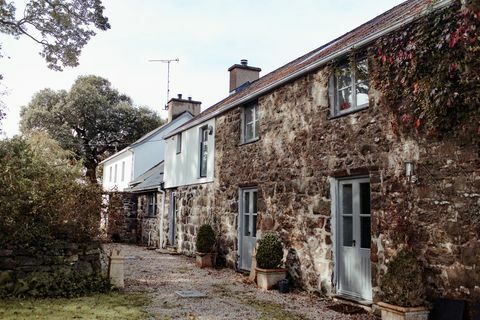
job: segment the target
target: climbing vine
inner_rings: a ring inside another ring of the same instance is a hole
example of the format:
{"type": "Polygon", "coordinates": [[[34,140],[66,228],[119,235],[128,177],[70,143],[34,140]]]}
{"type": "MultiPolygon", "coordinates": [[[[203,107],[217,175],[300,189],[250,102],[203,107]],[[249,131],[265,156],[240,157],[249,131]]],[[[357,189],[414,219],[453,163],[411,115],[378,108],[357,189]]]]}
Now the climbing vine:
{"type": "Polygon", "coordinates": [[[369,48],[370,68],[370,79],[374,87],[383,93],[381,105],[392,109],[396,117],[393,129],[415,132],[423,131],[432,134],[443,135],[464,133],[473,140],[477,140],[480,135],[479,109],[480,99],[480,0],[461,2],[457,1],[449,7],[422,17],[392,34],[380,38],[369,48]]]}

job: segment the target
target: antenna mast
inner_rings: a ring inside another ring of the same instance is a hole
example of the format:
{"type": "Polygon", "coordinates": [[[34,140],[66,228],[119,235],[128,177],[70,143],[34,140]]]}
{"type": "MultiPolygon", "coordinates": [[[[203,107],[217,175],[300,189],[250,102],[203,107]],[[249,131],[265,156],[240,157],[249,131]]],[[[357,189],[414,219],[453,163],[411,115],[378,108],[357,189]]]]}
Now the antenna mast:
{"type": "Polygon", "coordinates": [[[158,62],[167,63],[167,102],[165,105],[165,110],[167,110],[167,104],[169,100],[170,86],[170,63],[173,62],[179,62],[179,58],[175,58],[177,59],[149,59],[148,62],[158,62]]]}

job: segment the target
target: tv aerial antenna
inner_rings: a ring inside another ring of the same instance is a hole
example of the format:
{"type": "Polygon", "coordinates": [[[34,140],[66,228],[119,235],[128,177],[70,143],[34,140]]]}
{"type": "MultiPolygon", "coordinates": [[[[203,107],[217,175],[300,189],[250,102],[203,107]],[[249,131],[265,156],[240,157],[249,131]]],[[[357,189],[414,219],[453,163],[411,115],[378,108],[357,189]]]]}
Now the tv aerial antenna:
{"type": "Polygon", "coordinates": [[[168,108],[167,103],[168,105],[170,90],[170,63],[173,62],[179,62],[179,58],[175,58],[177,59],[149,59],[148,62],[157,62],[166,63],[167,65],[167,102],[165,105],[164,109],[167,110],[168,108]]]}

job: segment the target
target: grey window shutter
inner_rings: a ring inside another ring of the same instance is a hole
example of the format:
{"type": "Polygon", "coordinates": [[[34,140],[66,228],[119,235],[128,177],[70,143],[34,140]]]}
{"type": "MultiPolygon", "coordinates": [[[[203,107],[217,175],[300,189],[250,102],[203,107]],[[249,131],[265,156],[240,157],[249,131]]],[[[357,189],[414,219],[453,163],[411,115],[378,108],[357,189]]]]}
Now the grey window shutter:
{"type": "Polygon", "coordinates": [[[333,71],[329,79],[329,86],[328,91],[330,107],[330,116],[334,116],[336,115],[335,96],[335,75],[333,71]]]}

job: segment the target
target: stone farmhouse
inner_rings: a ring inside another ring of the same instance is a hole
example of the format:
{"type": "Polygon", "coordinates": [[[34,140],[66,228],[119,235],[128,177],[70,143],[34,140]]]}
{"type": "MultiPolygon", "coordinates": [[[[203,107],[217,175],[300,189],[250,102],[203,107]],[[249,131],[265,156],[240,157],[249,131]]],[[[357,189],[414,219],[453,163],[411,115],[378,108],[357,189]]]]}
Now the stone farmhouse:
{"type": "Polygon", "coordinates": [[[103,217],[103,226],[106,230],[109,238],[116,241],[137,242],[142,244],[158,246],[160,234],[157,216],[164,198],[162,189],[165,148],[164,137],[200,113],[201,102],[190,99],[183,99],[181,94],[177,97],[170,99],[167,105],[168,111],[167,123],[151,131],[127,147],[104,160],[99,164],[103,166],[102,188],[106,193],[106,201],[112,202],[112,196],[117,198],[119,207],[115,216],[111,215],[103,217]]]}
{"type": "Polygon", "coordinates": [[[250,66],[245,59],[230,68],[230,95],[165,135],[164,186],[166,191],[165,208],[157,219],[162,220],[160,246],[170,246],[180,253],[194,255],[196,232],[201,224],[210,223],[216,231],[219,263],[241,271],[250,271],[255,241],[268,230],[277,233],[283,242],[289,276],[301,287],[370,302],[378,300],[379,286],[386,262],[407,242],[406,238],[415,233],[414,243],[426,265],[429,295],[468,299],[480,297],[480,253],[478,209],[480,204],[480,168],[478,145],[461,140],[454,135],[428,136],[420,131],[409,134],[398,129],[397,116],[391,108],[384,108],[383,93],[373,86],[369,73],[371,61],[368,51],[377,40],[400,35],[404,27],[419,19],[450,7],[451,1],[412,0],[401,4],[346,34],[261,77],[259,68],[250,66]]]}

